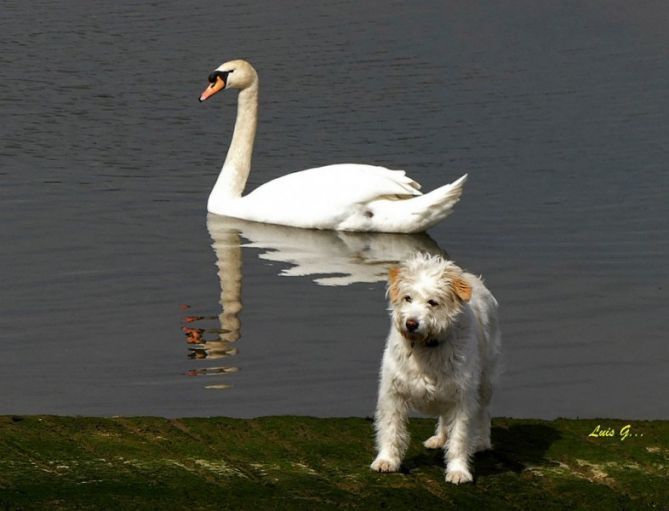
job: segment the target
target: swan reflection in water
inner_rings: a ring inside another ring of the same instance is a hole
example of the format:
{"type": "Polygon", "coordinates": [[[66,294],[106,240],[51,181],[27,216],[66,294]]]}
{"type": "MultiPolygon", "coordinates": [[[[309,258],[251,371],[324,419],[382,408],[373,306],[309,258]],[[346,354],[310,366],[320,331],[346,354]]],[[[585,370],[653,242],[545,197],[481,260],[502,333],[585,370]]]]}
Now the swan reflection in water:
{"type": "MultiPolygon", "coordinates": [[[[258,257],[268,261],[286,263],[289,267],[281,270],[279,276],[310,278],[317,286],[346,286],[356,283],[385,282],[389,267],[418,251],[449,257],[427,234],[360,233],[303,229],[245,221],[217,215],[208,214],[207,227],[213,242],[212,246],[216,255],[221,291],[220,299],[221,311],[218,317],[186,316],[182,328],[189,346],[191,359],[219,359],[233,356],[238,352],[234,344],[241,336],[241,325],[239,317],[242,307],[241,299],[242,277],[242,257],[244,248],[260,249],[258,257]],[[209,328],[201,327],[202,322],[214,320],[217,324],[209,328]]],[[[237,371],[236,367],[210,367],[188,371],[191,376],[219,375],[237,371]]],[[[211,385],[206,388],[227,388],[227,385],[211,385]]]]}

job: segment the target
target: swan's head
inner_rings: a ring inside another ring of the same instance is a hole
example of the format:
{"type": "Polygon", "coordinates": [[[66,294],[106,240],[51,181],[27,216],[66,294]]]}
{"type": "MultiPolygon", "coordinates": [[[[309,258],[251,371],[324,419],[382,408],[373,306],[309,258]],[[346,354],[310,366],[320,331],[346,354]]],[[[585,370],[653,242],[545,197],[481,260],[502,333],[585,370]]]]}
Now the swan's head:
{"type": "Polygon", "coordinates": [[[201,103],[221,90],[226,89],[245,89],[257,83],[257,74],[254,68],[245,60],[233,60],[222,64],[211,73],[208,78],[210,85],[204,90],[199,99],[201,103]]]}

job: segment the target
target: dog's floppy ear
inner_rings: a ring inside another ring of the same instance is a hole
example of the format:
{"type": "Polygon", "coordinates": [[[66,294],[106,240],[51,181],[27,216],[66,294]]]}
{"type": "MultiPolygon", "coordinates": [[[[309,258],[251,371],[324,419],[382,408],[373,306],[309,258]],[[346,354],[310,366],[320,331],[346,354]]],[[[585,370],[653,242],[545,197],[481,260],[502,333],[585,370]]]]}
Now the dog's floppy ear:
{"type": "Polygon", "coordinates": [[[398,282],[400,271],[400,267],[391,267],[388,271],[388,295],[391,301],[396,301],[399,297],[398,282]]]}
{"type": "Polygon", "coordinates": [[[452,287],[454,292],[462,301],[467,302],[471,299],[472,289],[470,285],[466,282],[464,278],[460,277],[454,279],[452,283],[452,287]]]}

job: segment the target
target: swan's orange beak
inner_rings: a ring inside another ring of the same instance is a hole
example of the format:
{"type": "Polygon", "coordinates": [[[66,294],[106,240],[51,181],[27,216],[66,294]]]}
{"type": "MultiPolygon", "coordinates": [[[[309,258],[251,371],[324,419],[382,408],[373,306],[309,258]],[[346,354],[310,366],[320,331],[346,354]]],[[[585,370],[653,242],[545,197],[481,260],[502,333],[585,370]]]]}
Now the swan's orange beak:
{"type": "Polygon", "coordinates": [[[220,76],[216,76],[216,81],[211,83],[202,93],[199,99],[200,103],[204,101],[215,94],[221,90],[225,87],[225,82],[220,76]]]}

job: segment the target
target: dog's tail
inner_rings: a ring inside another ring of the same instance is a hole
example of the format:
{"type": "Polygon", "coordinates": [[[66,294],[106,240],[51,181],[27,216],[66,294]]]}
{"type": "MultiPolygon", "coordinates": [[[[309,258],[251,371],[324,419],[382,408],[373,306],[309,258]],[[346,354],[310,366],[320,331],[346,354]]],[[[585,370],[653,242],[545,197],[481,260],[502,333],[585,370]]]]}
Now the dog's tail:
{"type": "Polygon", "coordinates": [[[387,206],[393,209],[392,214],[393,218],[402,219],[410,227],[398,226],[398,232],[423,232],[451,214],[455,205],[460,199],[468,174],[464,175],[452,183],[440,187],[426,194],[399,201],[393,202],[387,206]]]}

